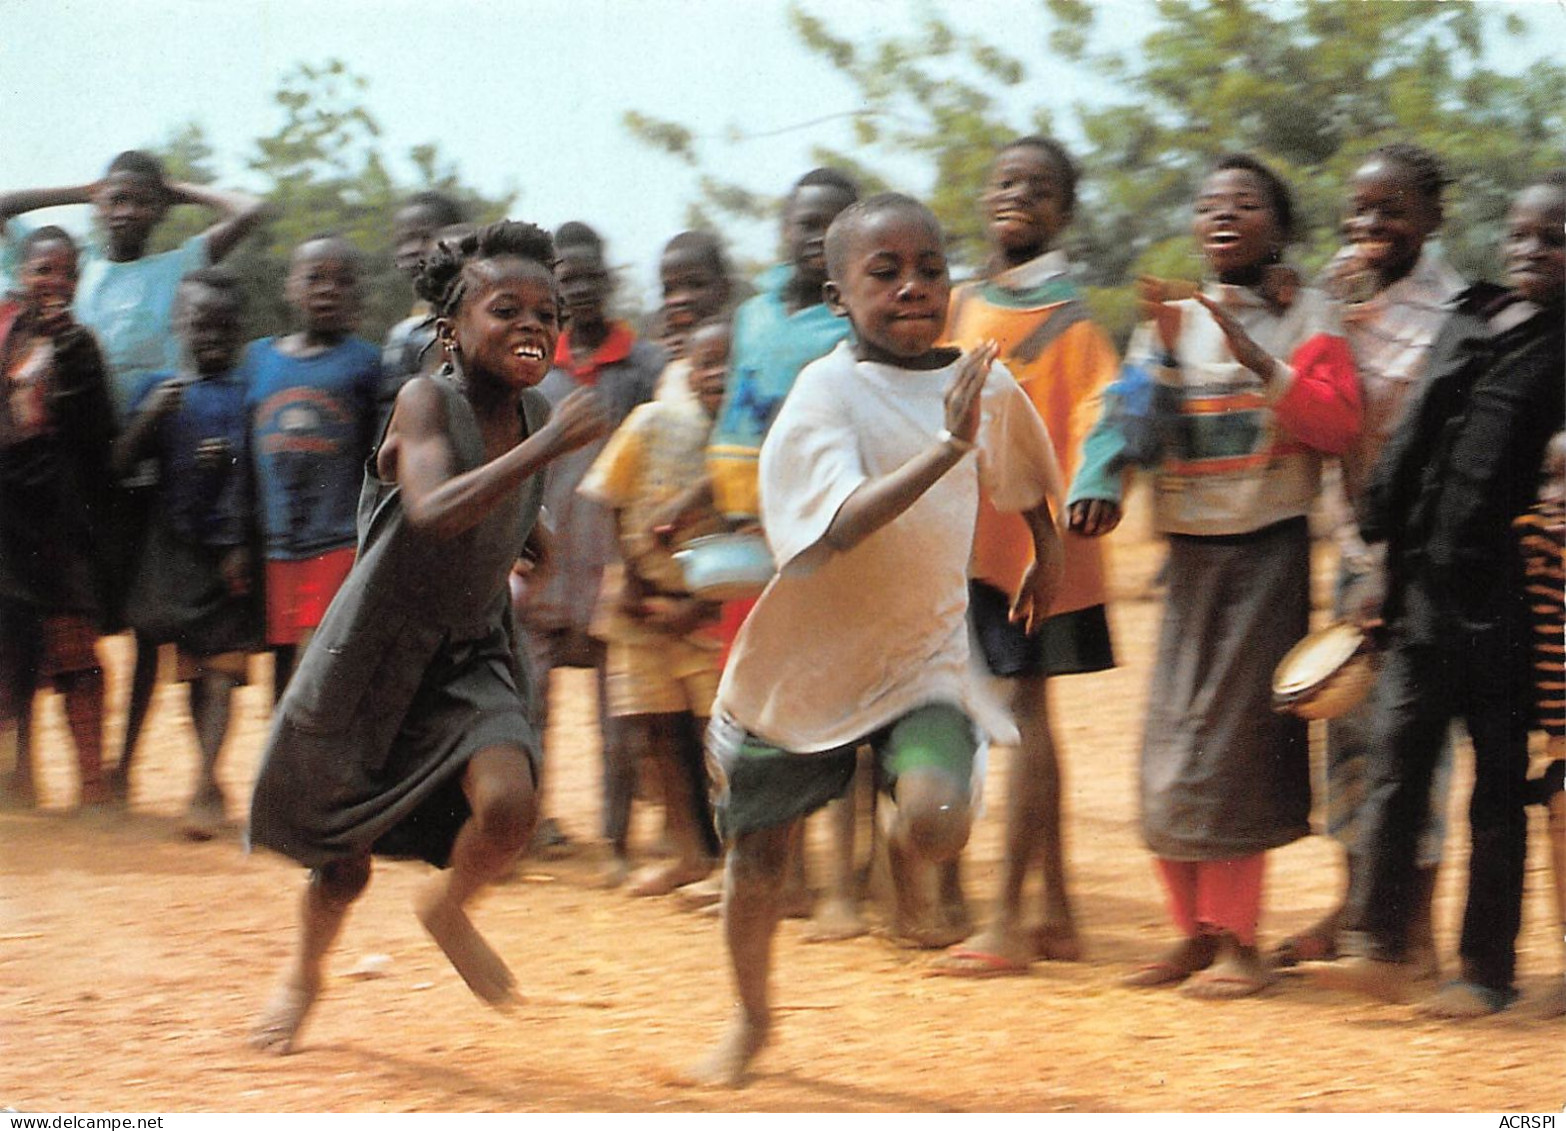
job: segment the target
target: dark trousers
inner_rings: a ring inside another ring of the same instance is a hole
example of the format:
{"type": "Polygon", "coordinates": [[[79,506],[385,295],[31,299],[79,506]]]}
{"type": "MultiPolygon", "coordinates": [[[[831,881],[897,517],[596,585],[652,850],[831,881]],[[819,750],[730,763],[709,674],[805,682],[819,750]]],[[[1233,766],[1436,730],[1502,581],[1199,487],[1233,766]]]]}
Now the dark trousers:
{"type": "Polygon", "coordinates": [[[1374,692],[1366,874],[1354,896],[1371,957],[1394,962],[1404,956],[1413,901],[1416,845],[1427,821],[1431,781],[1452,719],[1462,719],[1474,747],[1475,781],[1469,807],[1471,846],[1468,891],[1460,948],[1464,979],[1496,990],[1510,990],[1515,970],[1515,943],[1520,924],[1527,828],[1525,809],[1530,697],[1526,631],[1508,623],[1472,632],[1455,631],[1438,643],[1420,642],[1395,633],[1374,692]]]}
{"type": "Polygon", "coordinates": [[[609,713],[606,680],[606,645],[581,630],[529,628],[523,632],[534,675],[538,681],[538,727],[546,750],[545,767],[548,763],[549,684],[551,671],[558,667],[593,668],[596,678],[597,710],[602,752],[602,835],[615,846],[623,848],[628,837],[632,805],[637,782],[637,765],[633,752],[621,733],[622,727],[609,713]]]}

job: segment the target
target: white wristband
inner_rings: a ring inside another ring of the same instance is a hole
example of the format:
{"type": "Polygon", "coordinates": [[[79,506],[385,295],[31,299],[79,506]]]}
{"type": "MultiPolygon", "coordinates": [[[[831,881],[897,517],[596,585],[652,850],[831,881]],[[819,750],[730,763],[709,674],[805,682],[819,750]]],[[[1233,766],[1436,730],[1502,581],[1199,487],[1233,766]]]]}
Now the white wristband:
{"type": "Polygon", "coordinates": [[[937,441],[942,444],[950,446],[960,454],[965,454],[974,449],[976,445],[973,441],[964,439],[954,435],[949,429],[943,428],[936,434],[937,441]]]}

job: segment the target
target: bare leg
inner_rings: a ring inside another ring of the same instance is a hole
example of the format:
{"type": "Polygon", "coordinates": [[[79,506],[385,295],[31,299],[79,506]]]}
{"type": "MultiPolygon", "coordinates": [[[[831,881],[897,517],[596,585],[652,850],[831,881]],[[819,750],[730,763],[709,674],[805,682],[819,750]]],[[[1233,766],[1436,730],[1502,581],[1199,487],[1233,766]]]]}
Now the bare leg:
{"type": "Polygon", "coordinates": [[[782,915],[786,918],[797,919],[810,919],[814,900],[810,889],[806,863],[805,838],[802,833],[793,842],[781,900],[782,915]]]}
{"type": "Polygon", "coordinates": [[[923,949],[948,946],[962,939],[965,926],[947,921],[937,891],[942,867],[958,856],[967,841],[971,825],[966,783],[957,783],[948,773],[925,767],[900,776],[894,790],[895,811],[890,821],[887,842],[896,895],[895,933],[908,942],[923,949]]]}
{"type": "Polygon", "coordinates": [[[531,766],[525,753],[517,747],[497,746],[478,751],[467,767],[462,785],[473,813],[458,834],[452,850],[450,871],[437,878],[419,902],[417,910],[420,920],[475,995],[490,1005],[503,1006],[516,1002],[514,976],[473,927],[464,907],[481,888],[505,876],[523,851],[537,813],[531,766]]]}
{"type": "Polygon", "coordinates": [[[298,948],[268,1006],[264,1010],[251,1035],[251,1043],[257,1049],[281,1056],[293,1051],[300,1030],[321,989],[324,956],[338,936],[349,909],[368,884],[372,869],[369,855],[333,863],[312,872],[301,901],[301,930],[298,948]]]}
{"type": "Polygon", "coordinates": [[[188,838],[199,840],[211,840],[226,818],[225,800],[216,778],[216,768],[229,726],[231,698],[234,682],[231,677],[218,673],[204,673],[189,683],[190,708],[201,757],[196,786],[187,814],[183,831],[188,838]]]}
{"type": "Polygon", "coordinates": [[[629,741],[634,726],[643,729],[645,743],[644,752],[656,773],[663,800],[666,835],[674,851],[673,859],[649,867],[634,878],[629,890],[632,896],[664,896],[677,888],[704,878],[713,870],[714,860],[708,853],[697,823],[699,812],[680,744],[690,734],[680,714],[623,717],[622,737],[629,741]]]}
{"type": "Polygon", "coordinates": [[[711,1054],[687,1073],[694,1083],[739,1086],[750,1063],[768,1041],[771,1024],[769,987],[773,940],[781,917],[783,893],[791,855],[804,824],[797,820],[786,825],[740,835],[730,848],[725,874],[724,929],[739,1000],[725,1034],[711,1054]]]}
{"type": "Polygon", "coordinates": [[[280,702],[292,677],[300,647],[295,645],[277,645],[272,648],[273,662],[273,684],[274,706],[280,702]]]}
{"type": "Polygon", "coordinates": [[[57,676],[56,682],[64,698],[68,726],[76,748],[80,777],[80,801],[83,806],[103,805],[111,799],[103,772],[104,680],[101,667],[57,676]]]}
{"type": "Polygon", "coordinates": [[[815,914],[806,937],[808,941],[837,941],[861,936],[868,930],[860,913],[856,861],[856,828],[859,810],[858,797],[862,785],[870,775],[873,763],[866,757],[866,750],[862,748],[857,754],[856,771],[845,795],[829,804],[827,818],[832,836],[832,857],[828,871],[828,887],[825,900],[815,914]]]}
{"type": "Polygon", "coordinates": [[[127,712],[119,763],[109,776],[109,787],[115,798],[121,802],[129,801],[130,777],[140,736],[152,704],[158,670],[159,644],[139,634],[134,634],[135,654],[127,712]]]}

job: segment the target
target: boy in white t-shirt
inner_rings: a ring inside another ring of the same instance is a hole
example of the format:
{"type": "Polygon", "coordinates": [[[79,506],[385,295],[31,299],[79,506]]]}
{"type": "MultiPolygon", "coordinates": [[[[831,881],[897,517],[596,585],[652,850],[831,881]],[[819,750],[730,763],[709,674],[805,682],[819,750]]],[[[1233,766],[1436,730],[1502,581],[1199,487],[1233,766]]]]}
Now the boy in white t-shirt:
{"type": "MultiPolygon", "coordinates": [[[[827,303],[853,323],[854,338],[802,371],[760,451],[762,522],[780,570],[741,629],[718,692],[707,746],[721,829],[730,848],[725,881],[725,930],[740,1003],[718,1048],[691,1073],[697,1082],[737,1084],[769,1036],[769,966],[789,850],[807,815],[843,792],[853,775],[857,746],[872,744],[896,808],[888,843],[900,879],[960,853],[968,838],[974,757],[984,736],[1013,742],[1016,730],[1004,711],[984,700],[970,666],[966,625],[967,569],[981,481],[998,507],[1024,512],[1039,561],[1015,594],[1014,615],[1029,621],[1047,609],[1060,571],[1060,541],[1050,507],[1060,496],[1060,478],[1048,432],[1027,397],[995,359],[993,342],[965,354],[935,347],[944,331],[950,284],[940,227],[931,213],[911,198],[885,193],[844,210],[826,235],[827,303]]],[[[899,883],[899,927],[929,912],[910,885],[899,883]]]]}

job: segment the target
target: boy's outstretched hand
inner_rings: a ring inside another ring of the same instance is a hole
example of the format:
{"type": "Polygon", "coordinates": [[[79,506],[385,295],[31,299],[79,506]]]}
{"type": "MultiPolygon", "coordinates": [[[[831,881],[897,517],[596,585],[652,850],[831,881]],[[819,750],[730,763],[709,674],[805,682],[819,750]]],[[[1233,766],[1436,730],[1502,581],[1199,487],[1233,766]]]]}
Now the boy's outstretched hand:
{"type": "Polygon", "coordinates": [[[971,445],[976,437],[980,419],[981,392],[999,352],[998,343],[989,339],[963,355],[952,383],[945,394],[945,428],[955,440],[971,445]]]}
{"type": "Polygon", "coordinates": [[[606,434],[611,428],[610,420],[601,398],[591,389],[584,388],[575,390],[565,398],[555,410],[543,431],[551,433],[550,451],[557,455],[577,449],[606,434]]]}

